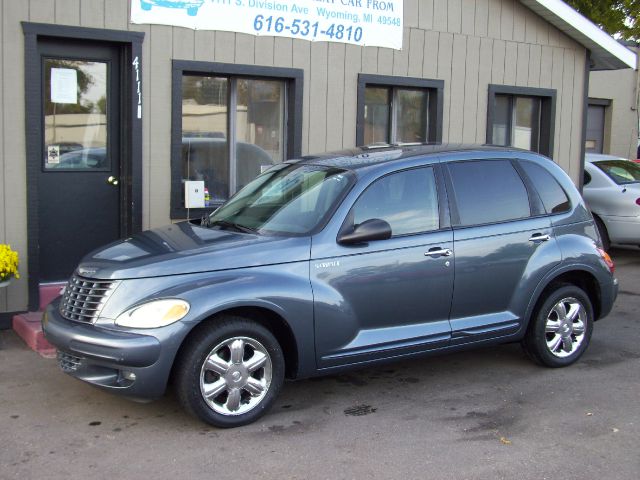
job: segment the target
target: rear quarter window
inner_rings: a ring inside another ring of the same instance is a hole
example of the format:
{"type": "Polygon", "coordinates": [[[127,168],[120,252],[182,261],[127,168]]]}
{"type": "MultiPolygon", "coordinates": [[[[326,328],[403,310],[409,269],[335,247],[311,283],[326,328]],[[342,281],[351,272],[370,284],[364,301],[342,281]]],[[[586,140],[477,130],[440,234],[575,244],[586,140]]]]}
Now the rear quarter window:
{"type": "Polygon", "coordinates": [[[461,225],[468,226],[502,222],[530,217],[531,213],[527,190],[521,178],[509,160],[484,160],[478,161],[453,162],[447,166],[450,173],[461,225]]]}
{"type": "Polygon", "coordinates": [[[543,167],[532,162],[526,161],[522,161],[519,163],[533,184],[539,195],[545,208],[546,212],[552,214],[565,212],[570,210],[571,206],[569,199],[567,195],[553,175],[543,167]]]}

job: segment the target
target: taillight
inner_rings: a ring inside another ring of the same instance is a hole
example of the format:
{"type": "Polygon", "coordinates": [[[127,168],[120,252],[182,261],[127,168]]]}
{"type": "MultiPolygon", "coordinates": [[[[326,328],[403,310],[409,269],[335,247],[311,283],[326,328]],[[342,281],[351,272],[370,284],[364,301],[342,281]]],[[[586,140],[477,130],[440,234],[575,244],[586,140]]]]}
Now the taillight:
{"type": "Polygon", "coordinates": [[[598,252],[612,274],[615,272],[615,265],[609,254],[601,248],[597,248],[598,252]]]}
{"type": "Polygon", "coordinates": [[[637,198],[635,203],[640,206],[640,198],[637,198]]]}

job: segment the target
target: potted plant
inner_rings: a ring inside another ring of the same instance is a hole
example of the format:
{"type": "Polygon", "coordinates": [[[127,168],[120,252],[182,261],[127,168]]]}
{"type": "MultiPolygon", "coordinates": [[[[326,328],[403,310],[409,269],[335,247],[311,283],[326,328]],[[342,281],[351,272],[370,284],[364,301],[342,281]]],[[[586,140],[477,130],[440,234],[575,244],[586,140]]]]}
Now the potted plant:
{"type": "Polygon", "coordinates": [[[18,266],[19,260],[18,253],[12,250],[10,245],[5,244],[0,244],[0,288],[10,284],[12,277],[19,278],[18,266]]]}

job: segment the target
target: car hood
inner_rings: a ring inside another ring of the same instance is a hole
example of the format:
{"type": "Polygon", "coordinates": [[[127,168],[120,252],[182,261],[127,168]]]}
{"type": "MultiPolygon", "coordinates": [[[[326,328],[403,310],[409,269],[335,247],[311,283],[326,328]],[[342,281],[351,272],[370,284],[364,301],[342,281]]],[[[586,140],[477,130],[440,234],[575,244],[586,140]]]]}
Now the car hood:
{"type": "Polygon", "coordinates": [[[112,243],[87,255],[80,264],[76,273],[82,276],[97,279],[125,279],[154,277],[253,267],[310,260],[310,237],[284,237],[239,233],[234,231],[200,227],[187,222],[183,222],[143,232],[125,240],[112,243]]]}

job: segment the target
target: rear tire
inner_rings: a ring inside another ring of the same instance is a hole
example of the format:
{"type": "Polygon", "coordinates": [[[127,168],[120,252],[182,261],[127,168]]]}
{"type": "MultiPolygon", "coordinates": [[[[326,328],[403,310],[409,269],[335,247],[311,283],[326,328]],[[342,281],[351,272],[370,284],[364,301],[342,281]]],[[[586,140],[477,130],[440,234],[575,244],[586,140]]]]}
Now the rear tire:
{"type": "Polygon", "coordinates": [[[603,222],[599,217],[595,216],[594,217],[595,224],[601,239],[603,246],[603,248],[607,253],[610,249],[611,243],[606,227],[603,222]]]}
{"type": "Polygon", "coordinates": [[[188,341],[176,362],[175,371],[177,397],[185,410],[205,422],[220,428],[230,428],[252,423],[266,413],[276,399],[284,380],[284,358],[280,345],[271,332],[264,327],[248,319],[232,316],[223,316],[206,326],[200,327],[188,341]]]}
{"type": "Polygon", "coordinates": [[[563,284],[558,288],[551,291],[541,300],[530,321],[522,346],[530,358],[540,365],[555,368],[568,366],[577,361],[587,348],[592,334],[594,317],[591,301],[584,291],[575,285],[563,284]]]}

